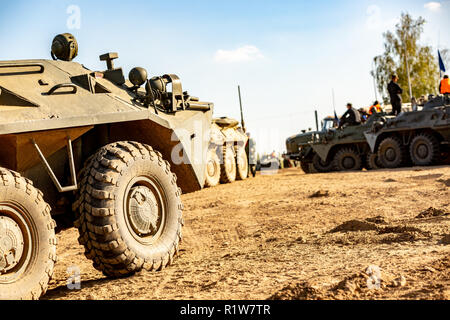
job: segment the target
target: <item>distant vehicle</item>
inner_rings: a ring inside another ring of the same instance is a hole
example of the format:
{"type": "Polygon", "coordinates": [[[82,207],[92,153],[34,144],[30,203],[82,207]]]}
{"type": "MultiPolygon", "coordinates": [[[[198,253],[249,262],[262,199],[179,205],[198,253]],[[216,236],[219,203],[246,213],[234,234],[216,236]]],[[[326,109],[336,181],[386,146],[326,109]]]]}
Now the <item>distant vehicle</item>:
{"type": "Polygon", "coordinates": [[[377,119],[373,124],[370,130],[364,133],[372,153],[377,154],[382,166],[388,168],[394,168],[410,164],[421,166],[433,165],[441,162],[449,160],[450,126],[450,100],[448,97],[439,96],[429,99],[421,111],[403,112],[396,117],[392,116],[385,116],[377,119]]]}
{"type": "Polygon", "coordinates": [[[311,173],[315,171],[322,172],[327,172],[332,170],[331,164],[322,161],[319,156],[315,153],[310,144],[313,140],[313,137],[319,137],[327,133],[331,129],[332,129],[337,125],[334,117],[327,117],[323,119],[321,130],[317,131],[307,131],[305,130],[300,134],[291,137],[286,140],[286,144],[287,152],[286,156],[295,161],[299,161],[302,169],[305,173],[311,173]]]}
{"type": "Polygon", "coordinates": [[[233,182],[237,180],[243,180],[247,179],[250,173],[255,177],[257,164],[256,155],[256,144],[254,139],[249,139],[250,134],[246,131],[244,122],[243,109],[240,86],[238,86],[238,90],[240,105],[241,121],[226,117],[217,118],[212,120],[209,145],[207,156],[207,163],[205,173],[205,187],[212,187],[216,186],[220,183],[224,184],[233,182]]]}
{"type": "Polygon", "coordinates": [[[280,159],[273,154],[268,154],[270,155],[263,155],[261,158],[260,163],[261,171],[268,169],[271,170],[276,170],[281,169],[281,166],[280,159]]]}
{"type": "Polygon", "coordinates": [[[253,138],[249,138],[248,142],[246,146],[246,151],[248,155],[249,169],[249,173],[254,177],[256,176],[257,168],[257,161],[256,144],[255,140],[253,138]]]}
{"type": "Polygon", "coordinates": [[[243,180],[247,179],[249,172],[249,162],[246,147],[249,139],[237,120],[224,117],[212,120],[212,122],[209,146],[207,157],[207,164],[205,173],[206,177],[205,182],[205,187],[212,187],[216,186],[220,183],[231,183],[237,180],[243,180]]]}
{"type": "Polygon", "coordinates": [[[374,113],[362,124],[350,126],[345,126],[341,129],[333,128],[320,135],[314,135],[310,145],[314,152],[319,157],[322,168],[328,170],[321,170],[321,167],[316,166],[319,172],[361,170],[362,168],[371,169],[377,169],[381,167],[376,154],[372,153],[366,140],[364,133],[371,129],[373,125],[379,118],[383,117],[384,113],[374,113]]]}

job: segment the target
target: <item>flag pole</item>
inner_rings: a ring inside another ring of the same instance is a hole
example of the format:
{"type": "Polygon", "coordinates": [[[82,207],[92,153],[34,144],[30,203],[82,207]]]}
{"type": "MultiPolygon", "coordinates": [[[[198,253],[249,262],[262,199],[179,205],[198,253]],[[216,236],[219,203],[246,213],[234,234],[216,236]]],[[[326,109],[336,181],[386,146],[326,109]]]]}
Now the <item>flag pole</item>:
{"type": "Polygon", "coordinates": [[[374,62],[372,59],[372,73],[373,81],[375,96],[375,100],[378,101],[377,84],[376,75],[374,66],[374,62]]]}
{"type": "MultiPolygon", "coordinates": [[[[440,29],[438,32],[438,61],[439,73],[438,88],[439,88],[440,79],[442,78],[442,72],[440,64],[440,29]]],[[[440,94],[439,90],[438,91],[440,94]]]]}
{"type": "Polygon", "coordinates": [[[411,102],[413,97],[412,94],[412,88],[410,74],[409,63],[408,58],[409,60],[407,49],[407,37],[408,36],[404,35],[404,41],[405,59],[406,68],[408,84],[409,90],[410,100],[411,102]]]}

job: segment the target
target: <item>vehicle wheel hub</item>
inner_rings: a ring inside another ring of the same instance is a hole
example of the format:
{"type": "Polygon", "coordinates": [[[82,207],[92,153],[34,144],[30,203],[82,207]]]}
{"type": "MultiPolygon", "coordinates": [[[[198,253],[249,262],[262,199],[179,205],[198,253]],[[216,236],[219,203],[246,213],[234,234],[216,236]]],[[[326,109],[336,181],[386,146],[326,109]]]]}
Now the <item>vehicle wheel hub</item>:
{"type": "Polygon", "coordinates": [[[213,176],[215,175],[216,171],[216,165],[214,161],[212,160],[210,160],[207,165],[207,169],[208,175],[212,177],[213,176]]]}
{"type": "Polygon", "coordinates": [[[390,149],[387,149],[385,154],[388,161],[394,161],[396,157],[396,153],[394,149],[392,148],[388,148],[390,149]]]}
{"type": "Polygon", "coordinates": [[[429,152],[429,151],[426,145],[424,144],[422,144],[418,146],[417,150],[417,154],[419,158],[423,159],[427,157],[429,152]]]}
{"type": "Polygon", "coordinates": [[[161,220],[161,211],[156,198],[152,191],[146,186],[137,186],[132,188],[129,195],[129,204],[128,213],[131,226],[135,233],[141,237],[153,235],[157,233],[161,220]]]}
{"type": "Polygon", "coordinates": [[[22,255],[24,251],[24,240],[21,228],[14,220],[8,217],[4,216],[0,216],[0,274],[3,274],[14,268],[18,264],[21,259],[22,255]]]}
{"type": "Polygon", "coordinates": [[[355,160],[351,157],[345,157],[343,161],[343,164],[344,168],[349,169],[353,168],[355,165],[355,160]]]}

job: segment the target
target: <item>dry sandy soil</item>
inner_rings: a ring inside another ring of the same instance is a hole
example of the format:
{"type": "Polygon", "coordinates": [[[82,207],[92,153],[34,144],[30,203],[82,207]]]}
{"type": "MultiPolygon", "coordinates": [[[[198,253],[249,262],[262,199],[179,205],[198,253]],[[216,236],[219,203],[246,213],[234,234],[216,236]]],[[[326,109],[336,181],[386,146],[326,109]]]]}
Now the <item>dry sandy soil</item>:
{"type": "Polygon", "coordinates": [[[49,290],[43,299],[445,299],[450,300],[450,167],[415,168],[361,172],[305,175],[299,168],[280,171],[277,175],[259,175],[254,179],[183,195],[185,224],[182,250],[172,266],[160,272],[153,273],[144,271],[134,276],[121,279],[108,279],[94,269],[83,254],[83,249],[77,242],[77,230],[71,229],[59,233],[58,255],[59,259],[49,290]],[[75,264],[81,271],[81,290],[67,290],[67,268],[75,264]],[[370,265],[375,265],[374,271],[366,270],[370,265]],[[380,278],[376,277],[377,266],[380,278]]]}

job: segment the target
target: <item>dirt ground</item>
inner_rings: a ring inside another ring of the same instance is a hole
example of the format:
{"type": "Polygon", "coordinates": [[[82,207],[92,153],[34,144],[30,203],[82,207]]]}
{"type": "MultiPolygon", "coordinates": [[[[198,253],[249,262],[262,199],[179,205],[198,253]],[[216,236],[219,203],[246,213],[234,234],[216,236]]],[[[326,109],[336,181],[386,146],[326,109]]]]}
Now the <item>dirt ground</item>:
{"type": "Polygon", "coordinates": [[[276,175],[259,175],[255,178],[183,195],[185,224],[182,249],[174,264],[163,271],[154,273],[144,271],[134,276],[121,279],[107,279],[91,266],[91,262],[84,257],[82,247],[78,245],[76,229],[70,229],[58,234],[58,262],[49,290],[44,299],[364,299],[450,299],[450,167],[437,167],[306,175],[299,169],[282,170],[276,175]],[[81,290],[69,290],[66,286],[69,266],[77,266],[81,272],[81,290]]]}

